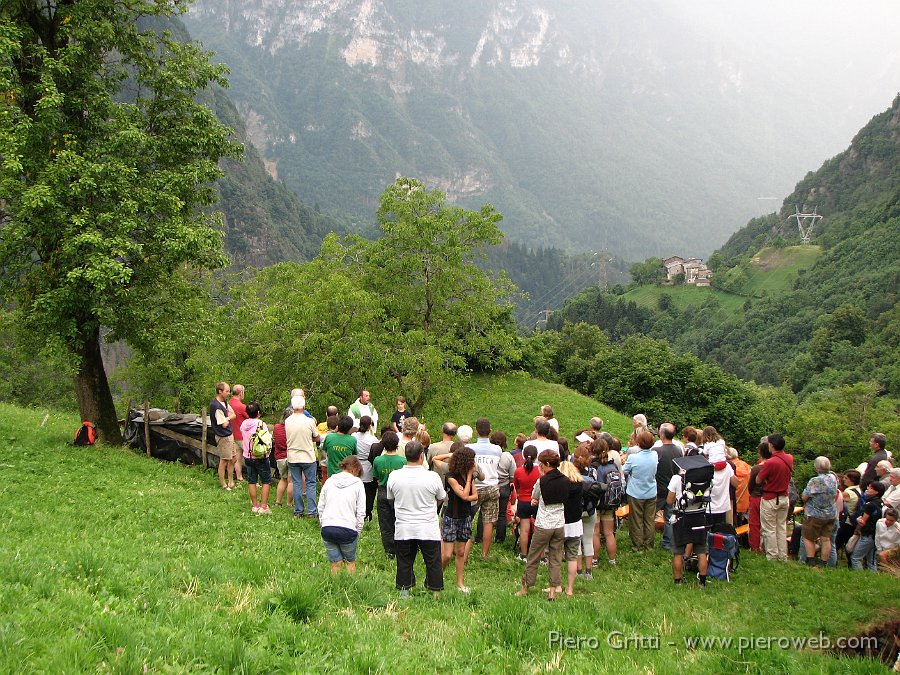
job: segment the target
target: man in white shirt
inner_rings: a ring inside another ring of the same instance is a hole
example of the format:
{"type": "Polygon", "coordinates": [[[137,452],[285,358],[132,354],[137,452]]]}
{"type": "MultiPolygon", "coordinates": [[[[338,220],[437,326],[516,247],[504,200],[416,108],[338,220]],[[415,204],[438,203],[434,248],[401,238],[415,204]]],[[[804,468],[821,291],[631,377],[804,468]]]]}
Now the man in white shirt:
{"type": "Polygon", "coordinates": [[[285,430],[287,442],[287,460],[293,483],[294,505],[294,515],[299,519],[303,514],[305,508],[307,518],[319,518],[316,503],[317,453],[318,433],[315,420],[305,415],[306,399],[302,396],[293,396],[291,400],[292,414],[285,421],[285,430]]]}
{"type": "MultiPolygon", "coordinates": [[[[544,450],[548,449],[553,450],[559,453],[559,442],[549,439],[551,426],[548,420],[542,417],[536,417],[534,424],[536,438],[526,441],[524,447],[533,446],[537,450],[538,456],[544,450]]],[[[564,461],[568,459],[561,456],[559,461],[564,461]]]]}
{"type": "MultiPolygon", "coordinates": [[[[490,442],[491,429],[489,420],[481,417],[476,423],[477,441],[466,446],[474,451],[476,465],[483,473],[483,479],[476,478],[475,485],[478,494],[477,509],[481,511],[481,520],[483,525],[482,558],[488,557],[492,542],[495,524],[499,517],[500,498],[499,477],[498,471],[503,452],[499,446],[490,442]]],[[[472,547],[470,542],[467,551],[472,547]]]]}
{"type": "Polygon", "coordinates": [[[372,429],[378,429],[378,414],[375,406],[371,402],[370,392],[366,390],[362,390],[360,395],[349,408],[347,414],[353,418],[354,424],[352,431],[358,430],[360,420],[363,416],[367,415],[372,418],[372,429]]]}
{"type": "Polygon", "coordinates": [[[409,589],[415,586],[416,582],[413,566],[417,551],[421,551],[426,569],[425,586],[437,596],[443,589],[443,570],[441,562],[441,536],[435,505],[447,497],[439,475],[426,469],[423,464],[424,448],[422,444],[414,440],[407,443],[404,451],[407,462],[405,466],[390,473],[386,487],[387,499],[393,503],[396,517],[394,533],[397,565],[396,586],[401,592],[401,598],[409,598],[409,589]]]}
{"type": "Polygon", "coordinates": [[[884,517],[877,521],[876,526],[875,541],[876,553],[879,565],[883,565],[888,564],[889,558],[897,555],[900,548],[900,522],[897,521],[898,513],[896,509],[892,508],[888,508],[884,510],[884,517]]]}

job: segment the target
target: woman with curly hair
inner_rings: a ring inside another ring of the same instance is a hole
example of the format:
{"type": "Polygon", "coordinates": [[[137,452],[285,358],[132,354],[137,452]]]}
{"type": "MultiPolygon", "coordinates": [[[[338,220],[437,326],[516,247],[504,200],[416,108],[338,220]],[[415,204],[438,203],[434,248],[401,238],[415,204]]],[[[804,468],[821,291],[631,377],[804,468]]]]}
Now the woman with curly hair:
{"type": "Polygon", "coordinates": [[[443,553],[443,566],[445,570],[454,554],[458,590],[463,593],[469,593],[469,588],[464,585],[464,570],[466,559],[466,545],[472,536],[472,504],[479,499],[475,487],[473,475],[475,470],[475,453],[470,448],[463,446],[453,449],[449,462],[447,479],[448,493],[448,500],[443,512],[442,521],[442,537],[445,544],[452,544],[452,549],[445,546],[443,553]]]}

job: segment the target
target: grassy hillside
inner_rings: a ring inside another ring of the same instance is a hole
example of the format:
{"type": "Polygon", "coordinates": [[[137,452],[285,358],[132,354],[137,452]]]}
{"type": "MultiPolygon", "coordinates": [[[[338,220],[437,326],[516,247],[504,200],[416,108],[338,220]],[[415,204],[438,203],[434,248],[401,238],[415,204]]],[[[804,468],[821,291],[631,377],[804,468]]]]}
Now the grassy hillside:
{"type": "MultiPolygon", "coordinates": [[[[447,418],[460,424],[474,425],[476,419],[485,415],[491,420],[493,429],[506,432],[512,447],[512,441],[518,432],[530,433],[533,428],[533,418],[539,414],[542,405],[550,403],[560,423],[561,434],[571,440],[574,433],[587,427],[591,417],[598,416],[605,421],[604,429],[621,438],[627,438],[632,428],[630,415],[621,414],[594,400],[562,385],[547,383],[523,373],[511,373],[502,376],[490,375],[476,375],[471,378],[465,388],[461,400],[447,418]]],[[[433,433],[438,432],[443,421],[444,411],[426,408],[423,416],[433,433]]]]}
{"type": "Polygon", "coordinates": [[[718,307],[731,314],[737,312],[744,301],[742,297],[735,294],[726,293],[710,287],[698,287],[689,285],[681,286],[662,286],[649,285],[637,287],[628,291],[621,297],[626,301],[633,301],[640,307],[656,311],[660,306],[660,299],[667,294],[671,299],[673,307],[680,311],[685,311],[689,306],[700,307],[707,303],[712,299],[718,303],[718,307]]]}
{"type": "Polygon", "coordinates": [[[738,270],[725,271],[725,280],[721,286],[731,289],[728,293],[715,287],[645,285],[631,289],[621,298],[626,301],[634,301],[638,306],[653,310],[659,309],[661,296],[668,295],[671,299],[672,307],[682,313],[691,306],[698,308],[713,300],[724,318],[740,318],[745,299],[776,295],[789,292],[800,275],[812,267],[823,251],[821,246],[809,245],[805,246],[790,246],[782,248],[766,247],[762,249],[738,270]],[[740,274],[740,278],[729,284],[729,277],[740,274]]]}
{"type": "Polygon", "coordinates": [[[751,260],[748,275],[748,282],[744,290],[744,294],[752,296],[761,296],[767,294],[775,294],[789,291],[793,287],[793,283],[799,275],[801,270],[809,270],[822,253],[822,247],[815,245],[791,246],[780,249],[767,247],[759,251],[751,260]]]}
{"type": "MultiPolygon", "coordinates": [[[[401,603],[393,587],[394,565],[381,551],[377,528],[367,524],[361,540],[358,578],[329,578],[316,521],[296,520],[283,508],[270,517],[252,516],[243,490],[223,493],[211,471],[156,461],[119,447],[75,448],[67,445],[79,419],[53,412],[42,427],[43,412],[0,405],[0,459],[9,479],[0,483],[0,520],[5,531],[0,566],[0,672],[435,672],[582,672],[593,671],[663,673],[683,671],[869,673],[883,670],[875,661],[837,658],[814,649],[686,647],[689,638],[853,636],[868,622],[891,615],[897,580],[882,575],[806,569],[793,563],[775,566],[748,554],[731,584],[713,584],[703,593],[693,583],[676,589],[671,583],[668,557],[660,550],[638,556],[621,547],[618,567],[601,566],[591,582],[577,581],[575,598],[547,603],[538,589],[525,599],[513,597],[522,569],[508,546],[494,548],[489,561],[472,560],[467,568],[468,597],[449,588],[439,601],[420,593],[401,603]],[[561,649],[547,641],[551,631],[588,640],[583,649],[561,649]],[[625,650],[608,647],[607,637],[616,631],[633,640],[625,650]],[[638,635],[660,640],[658,646],[640,649],[638,635]]],[[[496,408],[518,406],[498,398],[496,408]]],[[[546,568],[540,569],[539,584],[546,583],[546,568]]]]}

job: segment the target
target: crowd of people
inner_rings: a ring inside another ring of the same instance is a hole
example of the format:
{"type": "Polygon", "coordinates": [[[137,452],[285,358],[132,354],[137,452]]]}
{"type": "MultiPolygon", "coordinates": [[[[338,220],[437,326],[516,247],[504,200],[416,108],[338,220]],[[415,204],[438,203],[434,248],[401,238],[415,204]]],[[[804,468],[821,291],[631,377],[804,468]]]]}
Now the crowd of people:
{"type": "Polygon", "coordinates": [[[816,475],[799,492],[794,483],[794,457],[786,450],[784,437],[776,433],[762,438],[751,467],[714,427],[677,429],[667,421],[652,430],[643,414],[633,416],[633,431],[626,444],[603,430],[603,420],[595,416],[569,439],[562,435],[551,405],[544,405],[530,428],[515,436],[509,449],[507,434],[492,429],[488,418],[479,418],[473,427],[444,421],[437,441],[399,396],[390,422],[378,428],[379,417],[368,391],[363,391],[342,416],[336,406],[327,407],[325,421],[318,424],[308,409],[304,390],[295,388],[278,424],[269,432],[257,403],[244,404],[245,387],[220,382],[209,410],[211,431],[216,437],[219,482],[226,492],[245,479],[253,514],[270,515],[270,488],[277,471],[275,507],[293,506],[294,517],[318,520],[325,552],[333,573],[355,573],[359,535],[375,513],[385,554],[396,561],[396,585],[404,598],[415,585],[414,560],[420,552],[426,569],[425,587],[438,594],[444,587],[444,570],[453,563],[458,592],[469,593],[464,574],[473,543],[480,543],[482,559],[489,558],[493,543],[504,544],[511,532],[524,569],[518,595],[526,595],[535,584],[542,562],[548,565],[547,599],[573,594],[576,579],[590,580],[604,550],[607,565],[617,565],[616,525],[626,521],[632,552],[652,550],[661,531],[660,546],[672,553],[673,581],[682,584],[686,556],[697,558],[699,586],[706,584],[708,562],[705,536],[688,543],[683,533],[686,509],[694,508],[703,532],[725,526],[745,537],[747,546],[776,562],[795,556],[810,566],[836,566],[842,553],[852,568],[875,571],[900,560],[900,467],[893,467],[883,433],[870,435],[871,457],[861,466],[836,474],[825,456],[815,458],[816,475]],[[685,485],[681,457],[700,457],[712,476],[706,496],[698,498],[685,485]],[[795,509],[804,513],[802,526],[794,526],[795,509]]]}

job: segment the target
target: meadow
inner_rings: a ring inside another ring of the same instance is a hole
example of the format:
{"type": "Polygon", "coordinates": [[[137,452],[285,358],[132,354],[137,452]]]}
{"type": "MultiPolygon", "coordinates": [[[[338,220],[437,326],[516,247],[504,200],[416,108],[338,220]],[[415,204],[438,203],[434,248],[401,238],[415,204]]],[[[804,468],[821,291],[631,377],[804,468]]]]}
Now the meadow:
{"type": "Polygon", "coordinates": [[[659,308],[660,299],[664,294],[670,297],[672,307],[683,313],[688,307],[699,308],[712,298],[721,313],[728,318],[737,318],[747,299],[778,295],[789,291],[803,270],[809,270],[824,250],[818,245],[798,245],[781,248],[767,247],[760,250],[745,267],[746,279],[740,293],[726,292],[713,287],[700,287],[691,285],[669,286],[645,285],[630,289],[623,297],[626,301],[633,301],[639,306],[655,310],[659,308]]]}
{"type": "MultiPolygon", "coordinates": [[[[876,661],[836,656],[816,648],[738,648],[719,645],[685,645],[694,638],[793,638],[854,636],[870,624],[895,616],[900,594],[895,577],[772,564],[746,552],[732,583],[713,583],[703,592],[693,582],[677,588],[671,583],[670,558],[660,550],[640,555],[631,553],[622,531],[617,568],[602,563],[591,581],[578,580],[574,598],[548,603],[537,588],[526,598],[514,598],[522,570],[509,542],[495,546],[487,563],[473,558],[465,572],[471,595],[458,594],[448,572],[446,592],[437,600],[420,588],[403,602],[394,588],[394,564],[382,552],[376,524],[367,524],[361,540],[358,577],[330,577],[316,521],[294,519],[284,506],[269,517],[251,515],[245,489],[222,492],[212,471],[154,460],[121,447],[74,448],[69,443],[79,421],[74,415],[0,405],[0,461],[7,477],[0,485],[0,580],[0,673],[159,672],[450,672],[468,673],[623,672],[873,673],[885,671],[876,661]]],[[[546,568],[540,570],[538,584],[546,583],[546,568]]]]}

